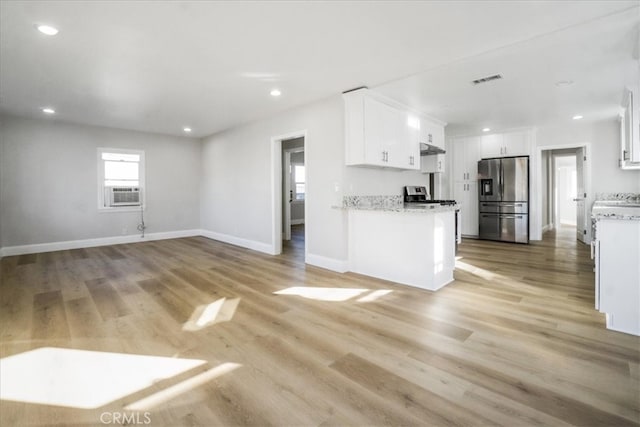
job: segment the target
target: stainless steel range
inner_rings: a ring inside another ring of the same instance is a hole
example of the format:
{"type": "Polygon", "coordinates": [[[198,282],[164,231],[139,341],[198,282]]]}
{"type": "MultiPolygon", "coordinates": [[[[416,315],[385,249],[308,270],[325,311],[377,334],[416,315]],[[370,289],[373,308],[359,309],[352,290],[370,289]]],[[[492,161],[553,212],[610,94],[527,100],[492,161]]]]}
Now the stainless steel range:
{"type": "Polygon", "coordinates": [[[432,200],[425,186],[404,186],[404,202],[408,204],[430,204],[451,205],[456,205],[456,200],[432,200]]]}

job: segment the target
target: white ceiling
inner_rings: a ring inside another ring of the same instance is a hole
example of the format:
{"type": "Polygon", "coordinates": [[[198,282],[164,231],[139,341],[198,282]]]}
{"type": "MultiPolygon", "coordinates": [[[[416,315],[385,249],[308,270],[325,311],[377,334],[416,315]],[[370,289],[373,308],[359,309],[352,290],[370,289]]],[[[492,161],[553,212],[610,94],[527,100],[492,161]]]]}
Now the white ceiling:
{"type": "Polygon", "coordinates": [[[182,126],[193,127],[193,136],[199,137],[339,93],[366,84],[449,122],[459,131],[481,125],[512,127],[577,111],[603,118],[612,113],[612,93],[621,90],[620,80],[610,83],[600,80],[639,70],[620,71],[618,63],[631,54],[634,25],[637,31],[639,1],[551,1],[311,2],[230,2],[0,1],[0,113],[41,118],[40,107],[53,106],[57,112],[51,119],[169,134],[182,134],[182,126]],[[496,72],[504,73],[505,80],[472,89],[468,80],[496,72]],[[33,29],[38,22],[57,26],[61,33],[49,38],[33,29]],[[563,92],[550,83],[565,78],[576,81],[563,92]],[[279,99],[268,96],[274,86],[284,93],[279,99]],[[394,82],[405,75],[411,78],[394,82]]]}
{"type": "Polygon", "coordinates": [[[576,115],[584,116],[580,123],[614,119],[619,115],[624,85],[638,87],[640,80],[640,63],[634,52],[640,42],[640,8],[631,9],[469,58],[432,69],[401,80],[378,86],[376,90],[447,122],[447,135],[477,134],[487,127],[495,131],[513,128],[547,124],[576,123],[571,118],[576,115]],[[503,79],[474,86],[471,80],[500,73],[503,79]],[[562,82],[573,82],[568,85],[558,85],[562,82]]]}

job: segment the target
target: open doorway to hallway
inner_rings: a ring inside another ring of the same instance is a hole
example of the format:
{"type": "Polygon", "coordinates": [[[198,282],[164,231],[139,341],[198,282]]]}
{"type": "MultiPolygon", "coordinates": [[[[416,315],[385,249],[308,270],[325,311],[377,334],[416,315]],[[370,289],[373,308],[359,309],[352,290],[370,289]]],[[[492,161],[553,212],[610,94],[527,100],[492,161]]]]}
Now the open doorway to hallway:
{"type": "Polygon", "coordinates": [[[295,246],[300,253],[301,260],[306,263],[307,245],[307,236],[305,224],[308,228],[308,218],[306,206],[308,201],[307,166],[305,151],[307,140],[307,133],[305,129],[271,138],[271,174],[272,192],[271,196],[272,206],[272,254],[277,255],[282,253],[284,246],[291,247],[290,243],[295,238],[295,246]]]}
{"type": "Polygon", "coordinates": [[[588,180],[586,162],[587,158],[585,145],[576,147],[542,150],[541,164],[542,172],[542,218],[543,232],[556,231],[562,227],[565,234],[569,228],[575,235],[577,240],[584,243],[590,243],[588,221],[587,184],[588,180]]]}
{"type": "Polygon", "coordinates": [[[576,154],[570,155],[558,155],[553,157],[554,163],[554,192],[553,196],[554,200],[554,224],[577,227],[577,211],[576,207],[577,191],[577,187],[576,154]]]}
{"type": "Polygon", "coordinates": [[[304,255],[304,235],[305,213],[306,187],[306,169],[305,162],[304,137],[300,137],[282,141],[282,218],[282,229],[283,251],[295,250],[304,255]]]}

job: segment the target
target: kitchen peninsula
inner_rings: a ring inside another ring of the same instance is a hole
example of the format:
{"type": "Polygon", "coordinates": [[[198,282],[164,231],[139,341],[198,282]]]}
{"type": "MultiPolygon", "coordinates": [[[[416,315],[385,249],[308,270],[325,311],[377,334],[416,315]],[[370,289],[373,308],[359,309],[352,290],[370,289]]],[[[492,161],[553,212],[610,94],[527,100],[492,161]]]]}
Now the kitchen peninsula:
{"type": "Polygon", "coordinates": [[[344,198],[343,209],[347,209],[348,219],[349,271],[434,291],[453,281],[453,272],[455,264],[455,205],[444,206],[438,205],[404,205],[402,196],[353,196],[344,198]]]}

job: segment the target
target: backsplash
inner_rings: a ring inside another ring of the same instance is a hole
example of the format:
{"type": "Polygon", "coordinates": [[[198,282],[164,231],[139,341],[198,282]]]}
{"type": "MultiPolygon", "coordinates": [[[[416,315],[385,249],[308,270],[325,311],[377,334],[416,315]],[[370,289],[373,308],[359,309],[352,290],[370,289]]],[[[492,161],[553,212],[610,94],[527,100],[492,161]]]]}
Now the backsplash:
{"type": "Polygon", "coordinates": [[[640,203],[640,193],[596,193],[595,200],[620,200],[627,201],[630,203],[640,203]]]}
{"type": "Polygon", "coordinates": [[[400,195],[385,196],[380,195],[376,196],[343,196],[343,207],[347,208],[350,207],[361,207],[384,208],[393,208],[402,207],[404,202],[404,197],[400,195]]]}

